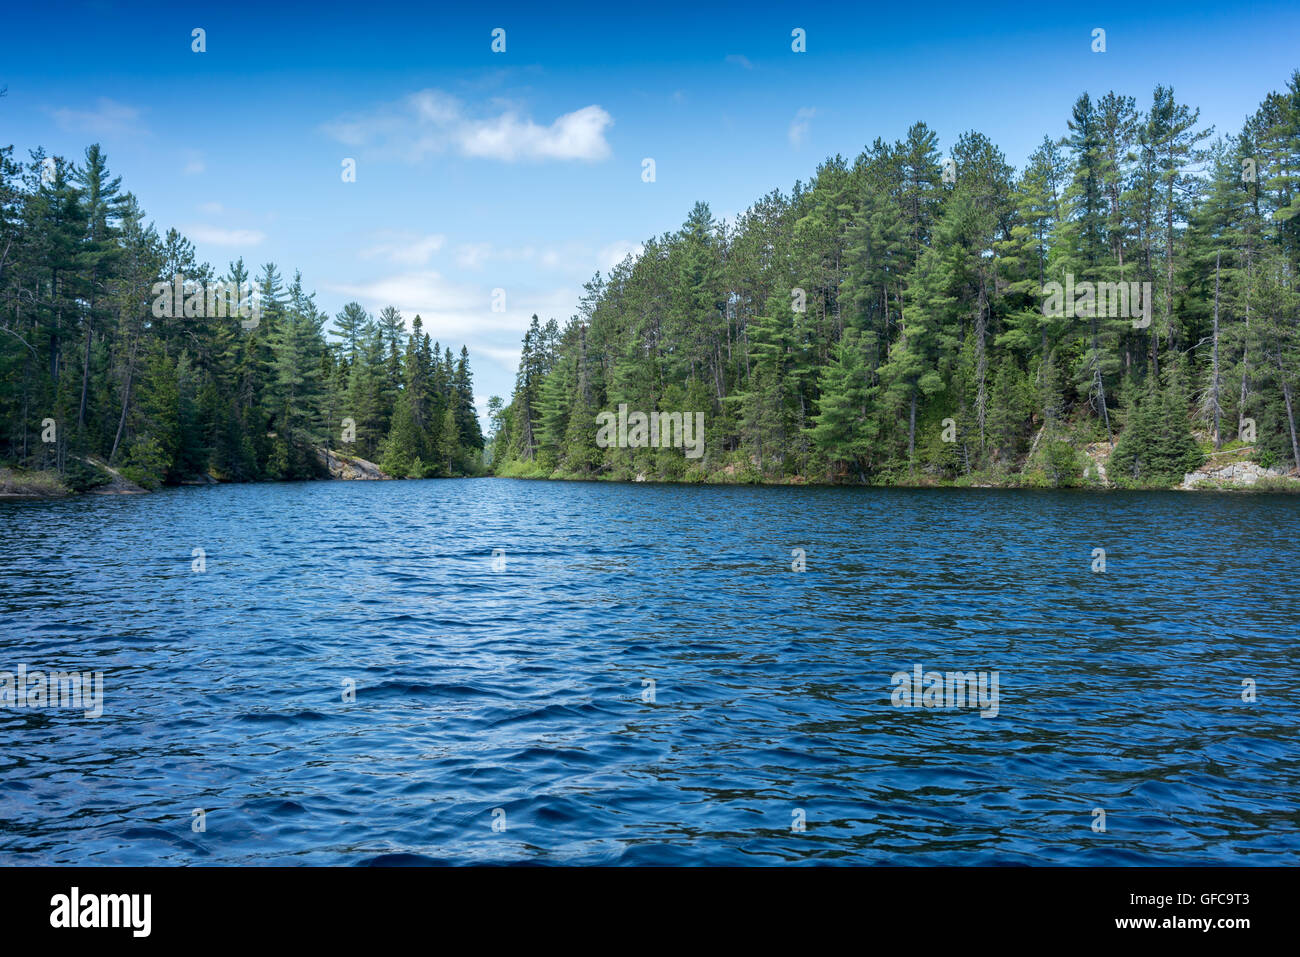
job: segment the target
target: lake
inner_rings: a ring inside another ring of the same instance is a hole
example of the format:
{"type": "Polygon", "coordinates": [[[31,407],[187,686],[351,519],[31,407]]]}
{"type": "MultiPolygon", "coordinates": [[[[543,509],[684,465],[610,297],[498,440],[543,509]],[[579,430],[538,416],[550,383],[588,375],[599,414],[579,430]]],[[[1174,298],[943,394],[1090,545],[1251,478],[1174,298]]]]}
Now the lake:
{"type": "Polygon", "coordinates": [[[0,505],[0,672],[102,672],[102,712],[16,704],[0,709],[0,862],[36,864],[312,864],[495,863],[638,864],[1294,864],[1300,861],[1296,544],[1300,534],[1300,498],[1267,494],[680,486],[477,480],[243,485],[0,505]],[[930,673],[977,673],[986,697],[916,696],[908,707],[901,688],[930,673]]]}

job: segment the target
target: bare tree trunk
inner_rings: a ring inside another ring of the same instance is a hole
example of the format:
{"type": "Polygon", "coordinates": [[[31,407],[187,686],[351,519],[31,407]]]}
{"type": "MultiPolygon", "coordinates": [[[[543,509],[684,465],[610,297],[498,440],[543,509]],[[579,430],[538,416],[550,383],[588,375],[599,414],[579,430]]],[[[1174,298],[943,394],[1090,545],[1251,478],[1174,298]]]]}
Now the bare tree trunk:
{"type": "Polygon", "coordinates": [[[1092,354],[1091,359],[1094,370],[1094,387],[1101,405],[1101,411],[1107,432],[1109,445],[1114,448],[1114,440],[1109,421],[1108,412],[1103,380],[1100,365],[1100,356],[1096,311],[1094,308],[1092,322],[1092,354]]]}
{"type": "Polygon", "coordinates": [[[1108,442],[1113,449],[1115,444],[1109,421],[1107,405],[1099,361],[1094,363],[1095,375],[1095,385],[1101,405],[1102,414],[1108,437],[1108,442]]]}
{"type": "Polygon", "coordinates": [[[1173,204],[1174,186],[1172,177],[1168,184],[1166,208],[1167,227],[1166,232],[1166,295],[1165,312],[1167,341],[1172,347],[1173,341],[1172,304],[1174,289],[1174,214],[1173,204]]]}
{"type": "Polygon", "coordinates": [[[1220,387],[1219,372],[1219,312],[1220,290],[1220,254],[1216,252],[1215,295],[1213,317],[1213,356],[1212,389],[1215,446],[1216,452],[1221,448],[1219,391],[1220,387]]]}
{"type": "MultiPolygon", "coordinates": [[[[30,408],[30,382],[32,377],[33,361],[32,357],[39,358],[35,349],[31,349],[31,357],[24,355],[22,383],[22,414],[20,422],[21,434],[21,452],[20,461],[25,461],[28,454],[28,431],[27,424],[29,420],[30,408]]],[[[15,303],[15,325],[21,329],[21,304],[15,303]]]]}
{"type": "Polygon", "coordinates": [[[133,378],[134,364],[138,342],[138,334],[133,340],[128,362],[128,369],[124,387],[122,407],[119,422],[114,441],[107,463],[111,466],[122,437],[128,409],[133,378]]]}
{"type": "Polygon", "coordinates": [[[984,282],[983,268],[981,265],[978,310],[975,332],[976,338],[977,376],[976,414],[980,435],[980,448],[982,454],[986,448],[985,431],[987,397],[986,392],[986,379],[987,359],[985,349],[987,297],[984,282]]]}
{"type": "Polygon", "coordinates": [[[915,430],[916,408],[917,402],[916,391],[917,387],[915,382],[912,387],[910,404],[909,425],[909,442],[908,446],[909,468],[910,469],[914,456],[915,440],[915,430]]]}
{"type": "Polygon", "coordinates": [[[1297,434],[1292,404],[1290,387],[1287,381],[1282,362],[1281,352],[1279,348],[1277,355],[1277,363],[1282,386],[1293,453],[1293,465],[1296,469],[1300,469],[1300,445],[1297,441],[1297,434]]]}
{"type": "Polygon", "coordinates": [[[714,368],[715,390],[720,407],[723,401],[725,389],[723,379],[723,362],[720,352],[720,344],[715,342],[714,368]]]}
{"type": "MultiPolygon", "coordinates": [[[[1238,411],[1238,427],[1237,432],[1239,441],[1244,427],[1245,412],[1248,395],[1248,374],[1250,297],[1248,294],[1245,298],[1245,334],[1243,342],[1242,371],[1241,387],[1238,411]]],[[[1247,274],[1248,288],[1253,271],[1251,251],[1248,246],[1247,253],[1247,274]]]]}
{"type": "Polygon", "coordinates": [[[78,416],[78,431],[84,426],[84,421],[87,398],[89,365],[93,332],[93,298],[90,310],[87,315],[86,341],[83,357],[83,369],[78,416]]]}

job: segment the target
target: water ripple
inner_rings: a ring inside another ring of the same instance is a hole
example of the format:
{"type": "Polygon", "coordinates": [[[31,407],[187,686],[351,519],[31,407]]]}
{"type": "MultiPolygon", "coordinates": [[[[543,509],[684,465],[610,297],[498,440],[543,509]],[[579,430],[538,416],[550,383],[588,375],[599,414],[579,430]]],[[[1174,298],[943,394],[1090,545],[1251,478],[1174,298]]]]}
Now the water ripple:
{"type": "Polygon", "coordinates": [[[1294,864],[1300,859],[1294,651],[1300,608],[1292,561],[1300,520],[1297,499],[1270,495],[696,487],[470,480],[181,488],[140,497],[9,503],[0,508],[0,669],[103,671],[104,711],[0,708],[0,862],[122,864],[864,864],[1294,864]],[[999,672],[998,711],[893,707],[890,675],[924,670],[999,672]],[[1091,572],[1093,548],[1106,549],[1106,573],[1091,572]],[[807,571],[790,570],[794,548],[805,550],[807,571]],[[191,570],[195,548],[204,549],[205,571],[191,570]]]}

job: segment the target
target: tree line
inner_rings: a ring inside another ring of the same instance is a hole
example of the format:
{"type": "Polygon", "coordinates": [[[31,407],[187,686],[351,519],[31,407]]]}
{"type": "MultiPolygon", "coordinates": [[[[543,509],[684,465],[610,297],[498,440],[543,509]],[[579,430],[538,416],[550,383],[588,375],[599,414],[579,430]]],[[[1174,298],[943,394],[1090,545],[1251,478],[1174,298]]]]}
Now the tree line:
{"type": "Polygon", "coordinates": [[[65,485],[81,490],[106,481],[105,473],[90,463],[99,459],[145,487],[196,480],[249,481],[310,478],[323,475],[322,446],[375,461],[394,478],[452,476],[481,473],[484,440],[475,411],[467,348],[455,356],[424,333],[418,314],[408,330],[401,314],[391,306],[374,316],[352,301],[335,317],[333,330],[297,272],[287,282],[273,262],[252,277],[240,257],[219,277],[175,228],[161,235],[109,167],[100,146],[91,145],[77,164],[35,149],[26,164],[15,160],[12,146],[0,148],[0,463],[58,471],[65,485]],[[196,289],[218,280],[257,289],[258,314],[255,321],[178,307],[158,316],[156,285],[180,276],[196,289]]]}
{"type": "Polygon", "coordinates": [[[1129,95],[1079,96],[1061,138],[1045,137],[1020,171],[980,132],[963,133],[944,157],[936,133],[919,121],[893,144],[878,138],[851,163],[837,154],[787,193],[772,191],[732,222],[717,222],[704,202],[696,204],[680,229],[646,241],[641,252],[587,283],[576,314],[564,326],[532,317],[510,402],[491,402],[494,466],[499,474],[631,477],[641,472],[671,479],[910,481],[921,475],[1064,485],[1085,481],[1087,444],[1111,446],[1109,477],[1125,484],[1168,484],[1221,448],[1244,448],[1264,464],[1295,468],[1300,458],[1295,409],[1300,373],[1300,75],[1297,71],[1282,92],[1270,93],[1237,134],[1217,137],[1169,87],[1158,86],[1144,109],[1129,95]],[[706,456],[689,462],[679,449],[599,447],[594,416],[624,403],[636,410],[698,410],[707,412],[706,456]],[[1044,309],[1044,291],[1053,282],[1152,290],[1145,317],[1081,300],[1077,310],[1044,309]]]}

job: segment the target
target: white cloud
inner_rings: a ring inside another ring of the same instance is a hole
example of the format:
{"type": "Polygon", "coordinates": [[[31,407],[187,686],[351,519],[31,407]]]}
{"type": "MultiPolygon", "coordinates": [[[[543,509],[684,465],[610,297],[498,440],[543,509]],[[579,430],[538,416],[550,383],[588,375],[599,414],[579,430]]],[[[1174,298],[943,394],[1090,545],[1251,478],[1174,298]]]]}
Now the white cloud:
{"type": "Polygon", "coordinates": [[[572,160],[597,160],[609,156],[609,147],[604,136],[606,127],[613,123],[610,115],[599,106],[591,105],[562,116],[546,127],[508,113],[493,120],[472,124],[462,135],[462,148],[467,155],[512,161],[520,158],[572,160]]]}
{"type": "Polygon", "coordinates": [[[394,104],[386,104],[369,113],[344,116],[322,126],[323,131],[346,146],[367,149],[380,156],[393,156],[412,163],[448,151],[469,157],[494,159],[506,162],[525,160],[572,160],[593,161],[606,158],[611,152],[604,135],[614,120],[606,110],[593,104],[560,116],[548,124],[540,124],[509,106],[495,116],[471,116],[457,98],[433,88],[414,93],[394,104]]]}
{"type": "Polygon", "coordinates": [[[603,247],[598,254],[599,268],[604,272],[608,273],[612,268],[622,262],[628,255],[632,255],[634,259],[639,258],[644,249],[643,245],[624,240],[620,240],[603,247]]]}
{"type": "Polygon", "coordinates": [[[221,203],[213,202],[206,202],[199,205],[198,209],[202,212],[212,215],[219,215],[224,212],[224,208],[221,203]]]}
{"type": "Polygon", "coordinates": [[[486,261],[493,255],[492,243],[468,243],[459,245],[456,254],[456,262],[461,268],[475,270],[481,269],[486,261]]]}
{"type": "Polygon", "coordinates": [[[326,288],[380,309],[385,305],[394,305],[409,317],[419,312],[422,316],[436,312],[462,312],[481,307],[484,312],[489,312],[490,296],[474,286],[449,282],[438,271],[426,270],[392,275],[361,284],[326,284],[326,288]]]}
{"type": "Polygon", "coordinates": [[[788,130],[788,135],[791,145],[797,148],[803,145],[807,138],[810,127],[810,121],[816,113],[815,108],[803,107],[798,110],[788,130]]]}
{"type": "Polygon", "coordinates": [[[224,246],[257,246],[265,240],[265,234],[258,230],[244,229],[226,229],[203,225],[188,226],[184,231],[185,235],[195,241],[224,246]]]}
{"type": "Polygon", "coordinates": [[[577,243],[566,243],[559,246],[538,246],[530,244],[519,246],[498,246],[490,242],[460,243],[456,248],[455,263],[462,269],[479,271],[491,263],[528,264],[545,270],[585,272],[593,256],[589,248],[577,243]]]}
{"type": "MultiPolygon", "coordinates": [[[[480,345],[471,351],[475,354],[486,356],[508,372],[514,372],[518,368],[521,351],[520,347],[508,348],[480,345]]],[[[522,331],[527,329],[526,322],[521,331],[522,338],[522,331]]],[[[502,396],[508,400],[509,396],[502,396]]]]}
{"type": "Polygon", "coordinates": [[[196,151],[191,150],[186,152],[188,158],[183,171],[185,175],[194,175],[199,174],[205,171],[206,167],[201,154],[196,151]]]}
{"type": "Polygon", "coordinates": [[[365,259],[382,257],[395,264],[402,265],[424,265],[443,248],[447,237],[441,234],[428,234],[400,233],[391,231],[379,234],[377,244],[361,251],[360,256],[365,259]]]}
{"type": "Polygon", "coordinates": [[[62,128],[98,136],[106,136],[147,133],[141,122],[141,110],[105,97],[99,97],[93,110],[78,110],[63,108],[52,111],[53,117],[62,128]]]}
{"type": "Polygon", "coordinates": [[[520,342],[534,312],[543,320],[553,317],[564,322],[573,311],[576,296],[572,288],[542,290],[506,285],[506,311],[492,312],[492,288],[486,283],[480,285],[451,281],[437,271],[423,270],[390,275],[368,282],[345,284],[324,284],[327,291],[360,302],[368,311],[377,312],[389,304],[398,307],[408,324],[419,313],[425,331],[444,346],[457,350],[461,344],[467,345],[473,356],[484,356],[512,374],[518,363],[520,342]]]}
{"type": "Polygon", "coordinates": [[[735,54],[731,54],[724,57],[727,64],[740,66],[748,70],[753,70],[753,63],[743,55],[735,54]]]}

